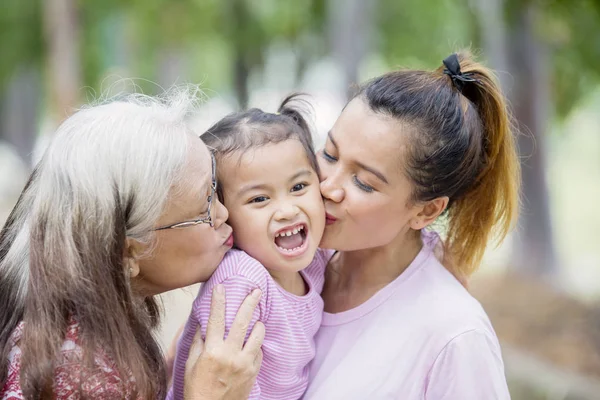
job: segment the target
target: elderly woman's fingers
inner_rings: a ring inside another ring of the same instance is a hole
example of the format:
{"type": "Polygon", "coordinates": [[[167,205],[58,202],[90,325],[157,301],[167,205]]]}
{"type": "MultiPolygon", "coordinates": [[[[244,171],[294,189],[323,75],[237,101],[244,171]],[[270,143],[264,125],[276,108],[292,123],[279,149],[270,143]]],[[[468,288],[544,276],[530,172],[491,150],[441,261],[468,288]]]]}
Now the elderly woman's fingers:
{"type": "Polygon", "coordinates": [[[256,368],[257,374],[260,369],[262,362],[263,358],[263,354],[262,350],[259,350],[254,360],[254,367],[256,368]]]}
{"type": "Polygon", "coordinates": [[[236,349],[241,350],[244,343],[245,337],[255,309],[259,303],[262,293],[259,289],[255,289],[243,302],[240,307],[230,329],[226,342],[236,349]]]}
{"type": "Polygon", "coordinates": [[[247,354],[254,359],[260,354],[262,360],[262,353],[261,348],[265,335],[265,327],[261,321],[256,322],[248,339],[245,345],[244,344],[243,352],[247,354]]]}
{"type": "Polygon", "coordinates": [[[248,371],[249,376],[253,376],[255,379],[260,371],[263,359],[263,354],[262,350],[259,350],[254,359],[252,364],[252,368],[248,371]]]}
{"type": "Polygon", "coordinates": [[[224,286],[219,284],[215,286],[212,293],[210,314],[208,324],[206,328],[206,345],[210,348],[214,348],[223,342],[225,327],[225,315],[226,305],[225,290],[224,286]]]}
{"type": "Polygon", "coordinates": [[[243,346],[246,332],[253,316],[254,311],[260,300],[261,293],[258,289],[246,298],[240,307],[230,330],[228,337],[224,341],[225,296],[224,287],[215,287],[211,303],[211,315],[208,322],[206,342],[202,343],[201,328],[198,329],[193,340],[185,367],[184,384],[184,399],[242,399],[247,398],[256,380],[263,358],[261,347],[265,333],[265,326],[260,322],[256,322],[246,344],[243,346]]]}
{"type": "Polygon", "coordinates": [[[204,350],[204,343],[202,339],[201,330],[199,326],[193,339],[192,344],[189,351],[188,358],[186,362],[185,371],[185,375],[188,376],[191,374],[193,369],[201,355],[204,350]]]}

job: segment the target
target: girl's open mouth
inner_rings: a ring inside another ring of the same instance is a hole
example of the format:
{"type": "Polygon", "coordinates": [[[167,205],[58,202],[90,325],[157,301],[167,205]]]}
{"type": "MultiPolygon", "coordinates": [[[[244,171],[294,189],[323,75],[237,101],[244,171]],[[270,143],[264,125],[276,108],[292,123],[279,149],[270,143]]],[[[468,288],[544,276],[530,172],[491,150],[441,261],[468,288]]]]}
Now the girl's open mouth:
{"type": "Polygon", "coordinates": [[[281,254],[287,257],[296,257],[303,254],[306,250],[308,241],[306,224],[302,223],[283,229],[276,233],[274,240],[275,245],[281,254]]]}

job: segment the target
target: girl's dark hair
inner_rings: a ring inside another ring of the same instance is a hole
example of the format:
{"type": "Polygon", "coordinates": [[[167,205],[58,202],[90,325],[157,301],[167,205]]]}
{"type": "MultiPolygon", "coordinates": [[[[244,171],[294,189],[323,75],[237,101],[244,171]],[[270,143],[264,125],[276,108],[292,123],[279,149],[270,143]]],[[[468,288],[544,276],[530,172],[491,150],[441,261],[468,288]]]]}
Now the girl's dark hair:
{"type": "MultiPolygon", "coordinates": [[[[316,159],[310,127],[302,113],[307,112],[310,105],[306,100],[302,99],[303,93],[293,93],[283,100],[276,113],[269,113],[257,108],[253,108],[246,111],[231,113],[210,127],[201,137],[205,144],[214,150],[217,160],[228,154],[270,144],[282,142],[291,139],[296,139],[301,143],[312,167],[319,174],[319,168],[316,159]]],[[[222,198],[222,193],[218,195],[222,198]]]]}
{"type": "Polygon", "coordinates": [[[512,227],[517,214],[520,171],[510,116],[498,83],[491,70],[474,61],[470,53],[464,51],[456,54],[463,74],[468,77],[466,82],[455,82],[443,65],[435,71],[400,70],[375,78],[362,87],[356,96],[364,101],[373,111],[393,118],[408,127],[409,143],[405,166],[405,172],[414,185],[413,202],[424,202],[446,196],[450,199],[447,210],[448,228],[445,244],[445,263],[457,276],[466,277],[478,267],[489,239],[495,237],[499,243],[512,227]]]}

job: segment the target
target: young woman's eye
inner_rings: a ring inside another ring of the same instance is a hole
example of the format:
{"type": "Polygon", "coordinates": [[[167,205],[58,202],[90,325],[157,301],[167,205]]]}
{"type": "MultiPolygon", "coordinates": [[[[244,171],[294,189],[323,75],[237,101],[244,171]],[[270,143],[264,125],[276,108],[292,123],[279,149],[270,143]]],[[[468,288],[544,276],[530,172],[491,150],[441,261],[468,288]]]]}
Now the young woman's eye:
{"type": "Polygon", "coordinates": [[[268,197],[264,196],[258,196],[256,197],[251,199],[248,203],[260,203],[264,202],[268,200],[268,197]]]}
{"type": "Polygon", "coordinates": [[[323,158],[328,162],[331,163],[338,161],[336,160],[338,159],[329,154],[324,150],[323,149],[322,153],[323,158]]]}
{"type": "Polygon", "coordinates": [[[356,186],[360,189],[368,193],[370,193],[374,191],[374,188],[361,182],[355,174],[353,177],[353,181],[356,186]]]}
{"type": "Polygon", "coordinates": [[[293,192],[301,191],[302,190],[308,186],[306,183],[299,183],[295,185],[294,185],[291,190],[293,192]]]}

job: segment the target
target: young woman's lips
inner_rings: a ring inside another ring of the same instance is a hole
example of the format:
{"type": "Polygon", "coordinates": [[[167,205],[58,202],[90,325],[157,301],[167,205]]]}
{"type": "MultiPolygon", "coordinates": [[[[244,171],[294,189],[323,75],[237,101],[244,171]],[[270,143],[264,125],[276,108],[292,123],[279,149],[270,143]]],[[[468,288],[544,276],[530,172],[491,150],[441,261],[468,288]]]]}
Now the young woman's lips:
{"type": "Polygon", "coordinates": [[[232,232],[224,243],[224,245],[228,247],[232,247],[234,241],[233,234],[232,232]]]}
{"type": "Polygon", "coordinates": [[[326,225],[330,225],[336,222],[337,218],[334,217],[328,213],[326,213],[326,225]]]}

